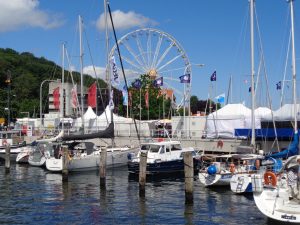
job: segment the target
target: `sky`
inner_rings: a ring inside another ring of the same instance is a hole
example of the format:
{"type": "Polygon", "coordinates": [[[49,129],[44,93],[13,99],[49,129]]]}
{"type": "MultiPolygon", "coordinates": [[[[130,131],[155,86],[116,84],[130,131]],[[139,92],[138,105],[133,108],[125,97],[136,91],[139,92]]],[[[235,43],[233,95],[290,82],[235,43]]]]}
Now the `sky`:
{"type": "MultiPolygon", "coordinates": [[[[109,4],[111,9],[118,39],[123,38],[123,44],[120,48],[122,56],[130,58],[130,48],[134,55],[131,60],[124,63],[125,70],[130,82],[130,76],[134,77],[133,66],[143,64],[141,53],[147,50],[147,43],[151,43],[152,53],[148,56],[154,63],[155,47],[160,46],[156,59],[156,63],[173,41],[177,45],[167,53],[165,58],[158,67],[163,67],[165,74],[161,72],[160,76],[166,76],[165,85],[176,89],[178,100],[187,87],[179,82],[179,77],[186,73],[185,63],[185,59],[191,63],[191,95],[195,95],[200,99],[214,98],[224,92],[230,103],[244,103],[250,108],[251,100],[249,90],[251,77],[250,56],[249,0],[142,0],[111,0],[109,4]],[[210,77],[215,70],[217,75],[217,81],[211,82],[210,77]],[[135,31],[146,28],[151,31],[150,35],[143,29],[144,33],[135,31]],[[140,50],[135,33],[139,37],[141,48],[140,50]],[[159,44],[159,36],[163,35],[163,42],[159,44]],[[232,80],[229,93],[230,76],[232,80]]],[[[84,50],[83,61],[84,72],[95,76],[92,68],[95,67],[99,78],[104,78],[104,70],[106,63],[107,52],[115,54],[117,67],[121,68],[116,53],[112,51],[114,43],[113,32],[109,30],[109,45],[106,51],[106,39],[104,21],[104,4],[102,0],[0,0],[0,48],[13,48],[19,52],[30,52],[39,57],[44,57],[62,66],[62,43],[65,43],[70,60],[70,66],[73,70],[80,71],[78,18],[80,14],[83,19],[83,46],[84,50]]],[[[265,106],[269,105],[268,94],[269,89],[273,109],[277,109],[281,102],[281,91],[276,89],[276,83],[282,80],[291,80],[291,63],[289,47],[290,19],[289,5],[286,0],[256,0],[255,7],[255,27],[254,31],[256,90],[256,106],[265,106]],[[260,60],[263,53],[264,61],[260,60]]],[[[300,53],[300,2],[294,1],[296,61],[296,69],[299,63],[300,53]]],[[[283,103],[291,103],[292,83],[287,81],[284,90],[283,103]]],[[[152,68],[154,64],[148,63],[147,69],[152,68]]],[[[66,62],[65,69],[69,68],[66,62]]]]}

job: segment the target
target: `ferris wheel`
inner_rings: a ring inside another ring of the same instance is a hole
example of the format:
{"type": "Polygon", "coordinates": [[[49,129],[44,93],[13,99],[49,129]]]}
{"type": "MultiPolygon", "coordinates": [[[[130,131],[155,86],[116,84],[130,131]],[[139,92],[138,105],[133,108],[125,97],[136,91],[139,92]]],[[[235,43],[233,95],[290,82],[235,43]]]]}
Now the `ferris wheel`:
{"type": "MultiPolygon", "coordinates": [[[[152,80],[163,78],[163,84],[162,89],[171,91],[174,100],[173,105],[178,109],[184,106],[189,102],[191,89],[191,80],[192,76],[191,69],[191,65],[187,55],[183,48],[175,38],[163,31],[151,28],[146,28],[140,29],[128,33],[119,39],[118,42],[127,81],[129,83],[138,78],[143,74],[148,74],[152,80]],[[185,81],[181,78],[188,78],[185,81]]],[[[121,67],[118,54],[117,47],[115,44],[108,55],[110,59],[114,56],[116,60],[116,64],[119,70],[121,67]]],[[[119,76],[123,79],[121,71],[119,76]]]]}

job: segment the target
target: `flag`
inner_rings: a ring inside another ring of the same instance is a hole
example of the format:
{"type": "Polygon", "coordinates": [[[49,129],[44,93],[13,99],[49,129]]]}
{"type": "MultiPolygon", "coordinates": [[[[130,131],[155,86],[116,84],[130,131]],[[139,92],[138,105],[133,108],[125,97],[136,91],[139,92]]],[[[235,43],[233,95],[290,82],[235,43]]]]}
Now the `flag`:
{"type": "Polygon", "coordinates": [[[120,83],[119,75],[118,74],[118,70],[116,65],[115,58],[113,55],[110,60],[110,65],[112,77],[111,78],[111,82],[113,86],[118,86],[120,83]]]}
{"type": "Polygon", "coordinates": [[[250,86],[248,91],[251,92],[252,89],[251,86],[250,86]]]}
{"type": "Polygon", "coordinates": [[[181,83],[190,83],[190,74],[186,74],[179,77],[181,83]]]}
{"type": "Polygon", "coordinates": [[[113,110],[114,108],[113,95],[113,89],[112,89],[110,94],[110,98],[109,105],[110,110],[113,110]]]}
{"type": "Polygon", "coordinates": [[[216,71],[214,71],[211,76],[210,79],[212,81],[216,81],[216,71]]]}
{"type": "Polygon", "coordinates": [[[53,101],[54,107],[55,109],[59,109],[60,107],[60,88],[58,87],[54,89],[53,92],[53,101]]]}
{"type": "Polygon", "coordinates": [[[133,87],[137,89],[140,89],[142,85],[142,83],[140,79],[136,79],[132,84],[133,87]]]}
{"type": "Polygon", "coordinates": [[[95,82],[89,87],[88,92],[88,106],[92,106],[90,107],[94,108],[96,107],[96,101],[97,89],[96,82],[95,82]]]}
{"type": "Polygon", "coordinates": [[[125,84],[122,90],[123,100],[123,105],[128,105],[128,94],[127,89],[125,84]]]}
{"type": "Polygon", "coordinates": [[[277,84],[276,82],[276,90],[281,90],[281,82],[280,80],[277,84]]]}
{"type": "Polygon", "coordinates": [[[163,86],[163,77],[160,77],[156,79],[153,81],[153,86],[158,88],[159,87],[163,86]]]}
{"type": "Polygon", "coordinates": [[[149,94],[148,89],[145,94],[145,102],[146,108],[149,108],[149,94]]]}
{"type": "Polygon", "coordinates": [[[220,103],[224,103],[225,101],[225,93],[221,94],[215,97],[216,100],[217,98],[217,102],[220,103]]]}
{"type": "Polygon", "coordinates": [[[75,86],[71,89],[71,102],[72,108],[77,108],[78,106],[77,91],[77,85],[73,85],[75,86]]]}
{"type": "Polygon", "coordinates": [[[132,93],[133,92],[129,91],[128,96],[128,106],[130,106],[131,108],[132,104],[132,93]]]}

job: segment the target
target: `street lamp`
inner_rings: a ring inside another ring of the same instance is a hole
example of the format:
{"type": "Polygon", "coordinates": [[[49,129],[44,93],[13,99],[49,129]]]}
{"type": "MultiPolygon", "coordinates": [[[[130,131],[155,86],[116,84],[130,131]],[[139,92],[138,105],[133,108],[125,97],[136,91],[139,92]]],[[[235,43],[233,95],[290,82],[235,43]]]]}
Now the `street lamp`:
{"type": "Polygon", "coordinates": [[[45,82],[58,82],[59,84],[60,80],[61,79],[56,79],[58,80],[46,80],[42,81],[41,85],[40,86],[40,127],[43,126],[42,117],[42,87],[45,82]]]}

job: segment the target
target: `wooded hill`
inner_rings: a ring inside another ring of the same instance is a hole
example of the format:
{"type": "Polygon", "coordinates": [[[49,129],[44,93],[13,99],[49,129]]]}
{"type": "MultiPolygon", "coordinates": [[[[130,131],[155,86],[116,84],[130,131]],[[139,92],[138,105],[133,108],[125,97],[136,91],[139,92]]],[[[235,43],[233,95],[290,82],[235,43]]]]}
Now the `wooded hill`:
{"type": "MultiPolygon", "coordinates": [[[[28,115],[20,112],[29,112],[31,117],[39,114],[40,100],[40,88],[41,82],[47,79],[54,80],[62,78],[62,68],[53,62],[48,60],[43,57],[35,57],[32,53],[26,52],[19,53],[13,49],[5,48],[7,49],[0,48],[0,117],[7,118],[8,114],[8,90],[9,86],[6,79],[11,76],[10,106],[11,112],[11,118],[12,120],[18,117],[23,117],[28,115]]],[[[44,84],[43,87],[43,112],[48,113],[48,100],[47,96],[48,90],[48,85],[44,84]]],[[[96,79],[88,75],[84,75],[84,86],[89,87],[96,79]]],[[[80,84],[80,74],[77,72],[73,72],[73,78],[75,83],[80,84]]],[[[65,71],[65,82],[71,82],[71,77],[68,71],[65,71]]],[[[98,83],[101,89],[107,87],[106,83],[102,80],[98,79],[98,83]]]]}

